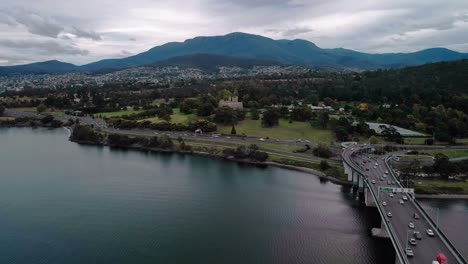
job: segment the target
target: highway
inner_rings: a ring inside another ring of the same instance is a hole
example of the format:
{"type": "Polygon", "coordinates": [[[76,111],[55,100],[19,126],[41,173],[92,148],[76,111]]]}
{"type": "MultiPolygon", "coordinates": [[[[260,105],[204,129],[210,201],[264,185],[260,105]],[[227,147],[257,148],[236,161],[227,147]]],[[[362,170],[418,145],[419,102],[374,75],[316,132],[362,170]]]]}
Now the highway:
{"type": "Polygon", "coordinates": [[[415,205],[411,200],[414,198],[410,195],[398,193],[392,198],[388,192],[379,192],[379,187],[401,187],[391,173],[385,174],[386,170],[390,172],[390,168],[385,163],[385,156],[378,158],[371,158],[365,153],[361,154],[357,153],[357,148],[348,147],[344,151],[342,157],[348,161],[353,163],[355,168],[359,169],[364,176],[367,177],[370,185],[375,194],[378,194],[378,205],[385,214],[382,221],[387,221],[395,232],[403,251],[405,247],[409,247],[413,249],[414,257],[408,257],[408,263],[432,263],[438,253],[442,253],[446,255],[448,259],[448,263],[460,263],[455,256],[443,241],[438,231],[431,227],[429,223],[419,212],[415,205]],[[422,236],[422,240],[416,240],[417,246],[412,246],[407,243],[408,239],[413,237],[413,231],[419,231],[422,236]],[[430,228],[435,232],[435,237],[430,237],[425,231],[430,228]],[[401,204],[399,202],[403,195],[407,196],[408,200],[401,204]],[[413,229],[409,228],[409,221],[414,222],[415,228],[413,229]],[[414,219],[413,216],[416,211],[421,219],[414,219]],[[389,212],[393,213],[391,218],[386,215],[389,212]],[[389,184],[388,181],[392,181],[396,184],[389,184]],[[388,175],[385,179],[383,175],[388,175]],[[386,202],[386,207],[382,204],[386,202]],[[371,183],[375,180],[375,184],[371,183]]]}

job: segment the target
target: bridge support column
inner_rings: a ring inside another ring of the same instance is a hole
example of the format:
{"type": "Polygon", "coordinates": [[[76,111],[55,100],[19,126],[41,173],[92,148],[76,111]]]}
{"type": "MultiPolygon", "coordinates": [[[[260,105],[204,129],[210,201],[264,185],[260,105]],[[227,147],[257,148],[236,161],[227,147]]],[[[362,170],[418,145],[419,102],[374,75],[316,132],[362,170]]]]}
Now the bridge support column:
{"type": "Polygon", "coordinates": [[[368,207],[376,207],[376,203],[379,201],[375,201],[370,192],[369,188],[365,188],[364,194],[365,204],[368,207]]]}
{"type": "Polygon", "coordinates": [[[385,219],[381,219],[381,227],[379,228],[372,228],[371,230],[372,236],[376,238],[380,238],[389,239],[390,237],[388,231],[383,223],[383,221],[387,221],[385,219]]]}

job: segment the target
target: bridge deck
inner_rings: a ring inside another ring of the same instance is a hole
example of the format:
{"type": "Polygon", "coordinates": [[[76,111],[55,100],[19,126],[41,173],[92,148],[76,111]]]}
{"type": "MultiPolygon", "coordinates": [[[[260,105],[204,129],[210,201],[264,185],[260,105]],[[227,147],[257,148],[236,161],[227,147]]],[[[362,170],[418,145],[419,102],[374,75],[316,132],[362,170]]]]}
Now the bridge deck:
{"type": "Polygon", "coordinates": [[[459,263],[456,257],[443,241],[439,233],[431,227],[430,223],[420,214],[415,204],[411,201],[412,197],[407,195],[409,200],[405,201],[403,205],[398,202],[402,198],[403,194],[395,194],[393,198],[389,197],[389,193],[379,192],[379,186],[386,187],[400,187],[396,185],[389,185],[388,180],[398,183],[389,172],[383,182],[381,179],[385,174],[385,170],[390,170],[386,164],[384,158],[370,158],[365,154],[356,153],[358,149],[346,148],[343,152],[342,156],[352,167],[368,179],[368,186],[373,190],[375,194],[380,194],[377,204],[384,213],[391,212],[393,217],[389,218],[386,214],[381,221],[386,221],[391,225],[394,232],[394,236],[398,238],[400,245],[404,248],[408,246],[412,248],[414,252],[414,257],[407,258],[409,263],[432,263],[438,253],[444,253],[448,259],[448,263],[459,263]],[[423,240],[417,240],[417,246],[411,246],[407,243],[408,239],[413,237],[413,231],[420,231],[423,240]],[[427,235],[426,230],[430,228],[435,232],[435,236],[431,237],[427,235]],[[417,220],[412,217],[416,211],[421,218],[417,220]],[[411,230],[408,226],[410,221],[414,223],[415,228],[411,230]],[[381,205],[384,200],[388,204],[385,206],[381,205]],[[372,184],[373,179],[376,183],[372,184]],[[376,167],[375,163],[379,164],[376,167]]]}

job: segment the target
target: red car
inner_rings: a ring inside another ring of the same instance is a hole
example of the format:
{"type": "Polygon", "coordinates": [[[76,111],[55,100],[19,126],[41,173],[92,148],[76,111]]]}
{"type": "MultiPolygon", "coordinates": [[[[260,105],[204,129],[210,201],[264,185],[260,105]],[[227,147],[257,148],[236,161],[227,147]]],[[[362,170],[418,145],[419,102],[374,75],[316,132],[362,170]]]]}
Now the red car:
{"type": "Polygon", "coordinates": [[[416,219],[419,219],[420,218],[418,214],[415,212],[413,216],[415,220],[416,219]]]}
{"type": "Polygon", "coordinates": [[[437,256],[437,258],[436,258],[439,263],[440,264],[448,264],[447,258],[443,253],[439,253],[437,256]]]}

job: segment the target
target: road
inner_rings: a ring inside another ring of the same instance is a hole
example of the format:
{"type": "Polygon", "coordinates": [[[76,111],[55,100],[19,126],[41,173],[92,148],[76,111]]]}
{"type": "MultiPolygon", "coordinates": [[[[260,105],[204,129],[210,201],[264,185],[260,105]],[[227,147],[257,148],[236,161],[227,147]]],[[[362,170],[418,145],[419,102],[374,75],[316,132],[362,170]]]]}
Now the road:
{"type": "Polygon", "coordinates": [[[458,261],[445,244],[437,230],[433,230],[436,236],[432,237],[427,235],[426,230],[430,228],[433,229],[430,225],[418,211],[415,204],[411,201],[412,195],[406,195],[409,200],[400,205],[399,200],[403,198],[403,194],[395,194],[393,198],[390,197],[389,193],[379,192],[379,187],[399,187],[397,179],[393,178],[391,173],[386,174],[385,171],[390,171],[385,162],[385,157],[375,158],[371,158],[364,154],[356,154],[351,146],[343,151],[343,158],[354,163],[355,167],[359,167],[360,171],[368,178],[369,182],[375,181],[375,184],[370,183],[372,189],[379,197],[378,205],[386,213],[391,212],[393,217],[384,216],[382,220],[387,221],[395,232],[400,244],[403,248],[410,247],[414,250],[414,257],[409,257],[409,263],[432,263],[438,253],[444,253],[448,259],[448,263],[458,263],[458,261]],[[417,230],[422,234],[422,240],[417,240],[417,246],[408,246],[407,239],[413,237],[413,232],[417,230]],[[416,211],[421,218],[417,220],[412,217],[416,211]],[[415,228],[411,230],[408,226],[410,221],[414,223],[415,228]],[[385,206],[381,205],[384,201],[388,204],[385,206]],[[395,182],[389,185],[388,181],[395,182]]]}

